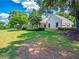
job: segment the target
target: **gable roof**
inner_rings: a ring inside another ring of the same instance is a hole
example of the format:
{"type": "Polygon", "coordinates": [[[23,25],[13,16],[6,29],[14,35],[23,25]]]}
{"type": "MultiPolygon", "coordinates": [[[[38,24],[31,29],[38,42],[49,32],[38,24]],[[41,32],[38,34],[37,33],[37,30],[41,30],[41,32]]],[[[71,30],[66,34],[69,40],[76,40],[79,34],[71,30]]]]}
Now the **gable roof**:
{"type": "Polygon", "coordinates": [[[74,23],[68,19],[62,16],[56,15],[62,22],[62,24],[68,24],[69,23],[73,25],[74,23]]]}
{"type": "Polygon", "coordinates": [[[48,14],[48,16],[46,15],[42,15],[42,19],[41,23],[47,23],[47,22],[50,17],[48,14]]]}
{"type": "Polygon", "coordinates": [[[74,23],[68,19],[62,16],[50,14],[46,15],[43,14],[42,16],[42,20],[41,23],[47,23],[50,19],[51,17],[52,19],[52,16],[57,18],[62,21],[62,24],[72,24],[73,26],[74,23]]]}

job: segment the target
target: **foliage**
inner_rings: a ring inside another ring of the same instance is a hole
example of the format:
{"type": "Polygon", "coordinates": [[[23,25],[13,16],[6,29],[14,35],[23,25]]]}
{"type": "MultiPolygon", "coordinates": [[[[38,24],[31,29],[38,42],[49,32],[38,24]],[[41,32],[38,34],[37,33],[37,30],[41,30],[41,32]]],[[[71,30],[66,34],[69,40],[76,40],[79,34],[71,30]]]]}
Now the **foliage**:
{"type": "Polygon", "coordinates": [[[69,10],[71,13],[71,14],[75,14],[78,10],[79,12],[79,1],[77,0],[44,0],[43,3],[43,5],[47,7],[47,8],[55,6],[56,7],[63,8],[64,10],[64,8],[69,10]]]}
{"type": "Polygon", "coordinates": [[[71,8],[78,8],[79,6],[79,1],[77,0],[45,0],[43,1],[44,5],[44,6],[48,7],[57,6],[61,7],[65,5],[69,6],[71,8]]]}
{"type": "Polygon", "coordinates": [[[26,12],[22,11],[12,10],[14,11],[12,11],[9,13],[11,18],[11,16],[16,16],[18,15],[21,16],[26,15],[26,12]]]}
{"type": "Polygon", "coordinates": [[[42,15],[37,12],[39,11],[33,10],[34,11],[30,14],[29,19],[31,25],[35,28],[36,27],[37,29],[40,25],[40,21],[42,20],[41,16],[42,15]]]}
{"type": "Polygon", "coordinates": [[[34,16],[30,18],[30,21],[31,25],[39,27],[38,26],[40,25],[41,17],[38,16],[34,16]]]}
{"type": "Polygon", "coordinates": [[[28,28],[27,31],[44,31],[46,29],[44,28],[38,28],[34,29],[32,28],[28,28]]]}
{"type": "Polygon", "coordinates": [[[21,17],[23,16],[14,16],[10,18],[9,19],[9,24],[12,26],[17,26],[15,25],[19,24],[21,29],[22,25],[28,22],[28,20],[25,16],[21,17]]]}
{"type": "Polygon", "coordinates": [[[30,17],[35,16],[41,16],[41,13],[40,15],[38,11],[34,9],[30,15],[29,14],[30,17]]]}
{"type": "Polygon", "coordinates": [[[4,22],[0,21],[0,26],[3,26],[4,24],[4,22]]]}
{"type": "Polygon", "coordinates": [[[62,16],[63,16],[68,19],[75,23],[76,18],[68,13],[63,12],[59,12],[55,14],[62,16]]]}
{"type": "Polygon", "coordinates": [[[40,8],[39,8],[38,12],[41,14],[42,14],[44,10],[43,1],[41,0],[37,0],[37,2],[40,8]]]}
{"type": "Polygon", "coordinates": [[[44,3],[42,4],[48,8],[55,6],[61,8],[63,7],[64,8],[70,11],[70,14],[75,16],[76,20],[76,27],[78,32],[79,30],[79,1],[77,0],[45,0],[42,2],[44,3]]]}
{"type": "Polygon", "coordinates": [[[16,11],[14,11],[10,13],[12,15],[9,17],[9,21],[10,27],[21,29],[21,28],[24,24],[28,24],[28,17],[26,13],[24,12],[16,11]]]}
{"type": "Polygon", "coordinates": [[[9,27],[8,26],[3,23],[5,22],[0,21],[0,29],[8,29],[9,27]]]}

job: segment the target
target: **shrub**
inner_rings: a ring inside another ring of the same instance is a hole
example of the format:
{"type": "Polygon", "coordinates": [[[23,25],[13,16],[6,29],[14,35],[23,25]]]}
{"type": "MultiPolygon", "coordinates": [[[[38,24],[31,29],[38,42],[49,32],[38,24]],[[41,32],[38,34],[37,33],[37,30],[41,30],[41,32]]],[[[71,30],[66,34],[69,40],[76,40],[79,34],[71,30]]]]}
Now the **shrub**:
{"type": "Polygon", "coordinates": [[[75,31],[75,28],[58,28],[58,30],[67,31],[75,31]]]}
{"type": "Polygon", "coordinates": [[[30,28],[32,29],[27,29],[27,31],[44,31],[46,29],[44,28],[40,28],[34,29],[30,28]]]}

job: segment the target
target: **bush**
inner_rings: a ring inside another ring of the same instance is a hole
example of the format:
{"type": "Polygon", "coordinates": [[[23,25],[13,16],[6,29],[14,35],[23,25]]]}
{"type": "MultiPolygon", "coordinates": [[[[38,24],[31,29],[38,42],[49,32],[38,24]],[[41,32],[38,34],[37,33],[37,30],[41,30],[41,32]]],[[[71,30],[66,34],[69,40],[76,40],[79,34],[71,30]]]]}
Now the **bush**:
{"type": "Polygon", "coordinates": [[[22,30],[26,30],[25,26],[24,28],[23,26],[22,30]]]}
{"type": "Polygon", "coordinates": [[[58,30],[67,31],[75,31],[77,29],[73,28],[58,28],[58,30]]]}
{"type": "Polygon", "coordinates": [[[35,29],[27,29],[27,31],[44,31],[46,29],[44,28],[39,28],[35,29]]]}
{"type": "Polygon", "coordinates": [[[3,25],[5,26],[0,26],[1,31],[2,30],[7,29],[9,29],[9,26],[3,25]]]}

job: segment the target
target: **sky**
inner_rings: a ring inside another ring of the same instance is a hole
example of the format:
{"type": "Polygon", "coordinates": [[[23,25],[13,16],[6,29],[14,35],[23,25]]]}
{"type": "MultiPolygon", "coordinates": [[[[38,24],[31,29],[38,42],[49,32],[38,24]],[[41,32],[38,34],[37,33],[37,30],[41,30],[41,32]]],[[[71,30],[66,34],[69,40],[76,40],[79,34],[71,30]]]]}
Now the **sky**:
{"type": "Polygon", "coordinates": [[[39,8],[39,7],[35,1],[33,0],[0,0],[0,13],[8,13],[13,10],[22,10],[28,12],[29,10],[29,12],[33,9],[34,9],[38,10],[39,8]]]}
{"type": "Polygon", "coordinates": [[[26,13],[30,13],[33,9],[39,10],[39,8],[40,8],[36,2],[36,0],[0,0],[0,20],[1,20],[5,22],[9,22],[7,21],[6,21],[8,17],[9,17],[9,12],[11,12],[13,10],[26,11],[26,13]],[[5,20],[5,21],[4,21],[4,20],[5,20]]]}

